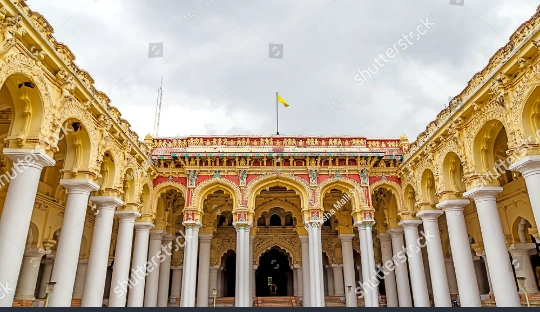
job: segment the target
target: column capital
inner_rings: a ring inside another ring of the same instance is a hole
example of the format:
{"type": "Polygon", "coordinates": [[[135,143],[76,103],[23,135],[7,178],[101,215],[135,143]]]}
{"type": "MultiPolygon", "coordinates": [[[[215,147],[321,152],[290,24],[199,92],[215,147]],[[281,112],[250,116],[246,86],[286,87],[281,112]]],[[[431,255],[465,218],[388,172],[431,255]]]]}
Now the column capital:
{"type": "Polygon", "coordinates": [[[522,158],[513,164],[510,165],[509,169],[513,171],[519,171],[523,176],[525,178],[528,176],[540,173],[540,155],[531,155],[522,158]]]}
{"type": "Polygon", "coordinates": [[[7,148],[3,148],[3,154],[11,159],[15,165],[18,163],[25,166],[35,168],[40,170],[47,166],[54,166],[56,162],[53,158],[46,154],[42,151],[35,149],[27,149],[7,148]]]}
{"type": "Polygon", "coordinates": [[[88,194],[93,191],[95,191],[99,189],[99,185],[92,181],[88,179],[61,179],[59,183],[65,188],[68,190],[68,193],[73,193],[88,194]]]}
{"type": "Polygon", "coordinates": [[[439,203],[436,206],[438,209],[454,211],[462,211],[466,205],[470,204],[470,200],[468,199],[454,199],[452,200],[446,200],[439,203]]]}
{"type": "Polygon", "coordinates": [[[514,256],[515,255],[529,255],[532,250],[533,254],[536,249],[536,244],[532,243],[526,243],[524,244],[511,244],[508,250],[509,250],[510,254],[514,256]]]}
{"type": "Polygon", "coordinates": [[[115,214],[120,220],[120,222],[134,222],[135,219],[141,216],[141,215],[138,211],[132,210],[122,210],[120,211],[116,211],[115,214]]]}
{"type": "Polygon", "coordinates": [[[212,234],[200,234],[198,237],[200,243],[203,244],[210,244],[213,236],[212,234]]]}
{"type": "Polygon", "coordinates": [[[387,233],[381,233],[377,235],[377,239],[378,237],[381,242],[387,241],[387,242],[391,241],[391,234],[387,233]]]}
{"type": "Polygon", "coordinates": [[[391,237],[394,238],[403,237],[404,229],[400,227],[396,228],[391,228],[389,229],[391,237]]]}
{"type": "Polygon", "coordinates": [[[422,224],[422,221],[420,220],[404,220],[400,222],[397,224],[405,229],[417,229],[420,224],[422,224]]]}
{"type": "Polygon", "coordinates": [[[245,230],[243,231],[248,231],[252,227],[252,223],[242,222],[233,222],[233,224],[232,224],[238,232],[241,229],[245,230]]]}
{"type": "Polygon", "coordinates": [[[416,216],[420,217],[424,222],[429,221],[434,222],[432,221],[437,222],[439,216],[444,213],[443,211],[439,210],[423,210],[416,213],[416,216]]]}
{"type": "Polygon", "coordinates": [[[135,222],[134,224],[136,232],[137,231],[141,231],[148,230],[148,231],[154,227],[154,224],[150,222],[135,222]]]}
{"type": "Polygon", "coordinates": [[[151,230],[150,233],[150,240],[157,240],[161,241],[164,234],[162,230],[151,230]]]}
{"type": "Polygon", "coordinates": [[[476,200],[488,199],[495,198],[495,197],[498,193],[502,192],[503,188],[502,187],[484,186],[479,186],[467,191],[463,194],[464,197],[468,197],[473,199],[476,200]]]}
{"type": "Polygon", "coordinates": [[[24,257],[28,257],[39,258],[43,257],[45,255],[49,255],[51,252],[51,250],[47,250],[40,248],[26,248],[24,252],[24,257]]]}
{"type": "Polygon", "coordinates": [[[343,264],[331,264],[330,266],[334,269],[335,268],[343,268],[343,264]]]}
{"type": "Polygon", "coordinates": [[[209,269],[210,272],[217,272],[219,270],[220,266],[210,266],[209,269]]]}
{"type": "Polygon", "coordinates": [[[79,267],[83,267],[88,266],[89,259],[87,258],[83,258],[85,259],[79,259],[78,264],[79,267]]]}
{"type": "Polygon", "coordinates": [[[352,244],[352,241],[355,236],[354,234],[341,234],[340,233],[339,238],[343,244],[343,242],[351,242],[352,244]]]}
{"type": "Polygon", "coordinates": [[[167,234],[163,233],[165,234],[162,237],[162,244],[167,244],[173,241],[175,237],[175,236],[171,234],[167,234]]]}
{"type": "Polygon", "coordinates": [[[184,221],[183,224],[187,230],[187,228],[192,228],[194,230],[198,231],[199,229],[202,225],[200,222],[188,221],[184,221]]]}
{"type": "Polygon", "coordinates": [[[302,267],[302,266],[298,264],[294,264],[294,268],[297,269],[301,269],[302,267]]]}
{"type": "Polygon", "coordinates": [[[299,238],[301,242],[301,244],[305,244],[309,243],[309,236],[305,235],[306,236],[299,236],[299,238]]]}
{"type": "Polygon", "coordinates": [[[99,209],[108,208],[110,208],[115,209],[116,207],[124,205],[124,203],[122,200],[115,196],[90,196],[89,199],[92,202],[96,204],[99,209]]]}

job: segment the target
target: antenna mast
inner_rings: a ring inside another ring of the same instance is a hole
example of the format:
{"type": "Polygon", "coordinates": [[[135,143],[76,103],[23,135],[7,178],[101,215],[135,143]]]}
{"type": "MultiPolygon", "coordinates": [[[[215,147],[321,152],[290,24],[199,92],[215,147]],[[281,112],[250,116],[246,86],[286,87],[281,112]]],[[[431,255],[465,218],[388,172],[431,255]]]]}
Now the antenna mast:
{"type": "Polygon", "coordinates": [[[158,135],[160,122],[160,118],[162,102],[163,88],[162,89],[163,80],[163,76],[161,79],[161,84],[159,89],[158,90],[155,119],[154,126],[154,135],[152,136],[157,137],[158,135]]]}

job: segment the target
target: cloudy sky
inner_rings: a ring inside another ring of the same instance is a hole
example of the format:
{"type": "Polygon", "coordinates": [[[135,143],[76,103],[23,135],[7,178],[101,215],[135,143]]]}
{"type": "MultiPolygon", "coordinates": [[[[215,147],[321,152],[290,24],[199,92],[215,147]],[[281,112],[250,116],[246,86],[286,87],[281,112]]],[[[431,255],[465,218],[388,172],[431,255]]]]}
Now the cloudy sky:
{"type": "Polygon", "coordinates": [[[275,134],[275,91],[291,104],[288,108],[280,107],[280,133],[288,135],[355,135],[371,137],[398,137],[404,133],[412,141],[448,102],[449,98],[459,94],[470,78],[484,67],[496,50],[505,44],[515,29],[535,13],[540,0],[400,0],[249,0],[27,0],[30,8],[44,15],[55,30],[55,37],[69,46],[76,56],[76,63],[92,75],[98,89],[106,92],[140,137],[153,132],[157,92],[162,76],[164,91],[159,136],[215,134],[236,134],[265,135],[275,134]],[[360,85],[358,72],[369,68],[375,73],[360,85]],[[378,55],[393,47],[401,53],[377,59],[378,55]],[[283,44],[283,52],[269,51],[270,44],[283,44]],[[163,42],[162,58],[158,48],[149,49],[151,44],[163,42]],[[465,5],[453,5],[448,2],[461,2],[465,5]]]}

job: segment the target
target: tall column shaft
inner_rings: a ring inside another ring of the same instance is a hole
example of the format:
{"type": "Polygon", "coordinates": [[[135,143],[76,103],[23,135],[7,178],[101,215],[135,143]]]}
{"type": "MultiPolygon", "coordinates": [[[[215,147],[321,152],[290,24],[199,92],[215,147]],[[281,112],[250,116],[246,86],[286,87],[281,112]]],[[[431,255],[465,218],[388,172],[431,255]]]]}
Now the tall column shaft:
{"type": "Polygon", "coordinates": [[[243,244],[244,252],[244,257],[243,261],[244,265],[243,269],[245,270],[243,277],[243,290],[245,294],[244,299],[244,307],[252,307],[252,299],[250,286],[251,274],[251,270],[252,266],[249,262],[250,258],[249,251],[250,253],[250,226],[244,233],[244,246],[243,244]]]}
{"type": "Polygon", "coordinates": [[[43,300],[46,296],[46,290],[52,274],[52,270],[54,261],[54,255],[48,255],[44,261],[43,262],[43,269],[40,282],[39,281],[38,298],[43,300]]]}
{"type": "Polygon", "coordinates": [[[449,259],[445,259],[445,264],[448,281],[449,290],[451,295],[455,295],[459,293],[458,288],[457,282],[456,275],[452,258],[447,258],[449,259]]]}
{"type": "Polygon", "coordinates": [[[512,306],[517,307],[521,306],[509,257],[495,196],[502,191],[501,187],[482,187],[475,188],[464,193],[464,196],[473,198],[476,204],[477,212],[482,234],[485,251],[488,259],[489,270],[496,302],[496,306],[512,306]]]}
{"type": "Polygon", "coordinates": [[[144,307],[157,307],[157,300],[159,285],[159,268],[160,264],[159,257],[161,255],[161,251],[162,239],[164,234],[163,230],[150,230],[150,238],[148,250],[147,263],[152,263],[146,266],[147,272],[144,294],[144,307]]]}
{"type": "Polygon", "coordinates": [[[309,253],[309,240],[308,236],[299,236],[301,242],[302,262],[302,267],[303,289],[303,307],[311,307],[310,280],[310,269],[309,258],[310,260],[309,253]]]}
{"type": "Polygon", "coordinates": [[[372,230],[371,223],[365,223],[366,231],[366,238],[368,251],[369,263],[369,267],[370,279],[374,287],[371,293],[372,299],[372,307],[379,307],[379,299],[378,288],[379,280],[378,282],[375,266],[374,250],[373,243],[372,230]]]}
{"type": "Polygon", "coordinates": [[[417,213],[417,216],[422,219],[424,229],[425,243],[427,247],[429,270],[431,278],[431,283],[433,291],[433,299],[436,307],[451,307],[450,293],[443,252],[438,223],[438,217],[445,212],[438,210],[424,210],[417,213]]]}
{"type": "Polygon", "coordinates": [[[512,244],[509,249],[511,255],[514,263],[514,268],[517,279],[518,277],[519,292],[524,293],[531,294],[539,292],[536,282],[535,276],[532,265],[531,266],[530,254],[536,254],[536,245],[533,243],[527,243],[523,244],[512,244]]]}
{"type": "Polygon", "coordinates": [[[249,241],[249,255],[248,268],[249,266],[251,272],[249,278],[248,277],[249,283],[249,307],[253,307],[253,299],[255,296],[255,270],[253,267],[253,245],[255,237],[256,236],[251,236],[249,230],[247,234],[248,235],[249,241]]]}
{"type": "Polygon", "coordinates": [[[421,250],[419,242],[418,226],[423,222],[419,220],[406,220],[401,222],[398,224],[404,228],[405,238],[407,246],[407,251],[411,281],[411,285],[413,294],[414,304],[415,307],[429,307],[430,305],[429,297],[421,250]]]}
{"type": "Polygon", "coordinates": [[[245,294],[243,292],[243,285],[245,272],[244,253],[244,246],[245,234],[244,236],[245,226],[237,226],[236,231],[237,229],[237,238],[236,251],[237,249],[236,258],[236,279],[235,288],[236,286],[235,293],[235,307],[244,307],[244,298],[245,294]]]}
{"type": "Polygon", "coordinates": [[[73,299],[82,299],[84,289],[85,285],[85,280],[87,276],[88,264],[88,259],[80,259],[78,264],[75,282],[73,292],[73,299]]]}
{"type": "Polygon", "coordinates": [[[511,165],[509,169],[513,171],[518,171],[522,174],[527,186],[528,194],[530,202],[533,212],[536,224],[540,224],[540,192],[536,191],[540,189],[540,156],[536,155],[531,155],[523,158],[511,165]]]}
{"type": "Polygon", "coordinates": [[[405,252],[404,242],[403,235],[404,230],[400,227],[401,228],[394,228],[390,229],[392,241],[393,258],[394,260],[396,276],[396,280],[398,295],[399,307],[412,307],[412,301],[409,283],[409,275],[407,265],[407,256],[405,252]]]}
{"type": "MultiPolygon", "coordinates": [[[[133,250],[131,274],[137,276],[137,280],[129,291],[128,298],[128,307],[143,307],[144,303],[145,289],[147,274],[147,265],[150,231],[155,226],[149,222],[135,222],[134,226],[135,230],[135,237],[133,250]]],[[[113,285],[110,289],[115,289],[116,287],[120,287],[120,285],[113,285]]],[[[150,265],[150,270],[154,271],[153,264],[150,265]]]]}
{"type": "Polygon", "coordinates": [[[303,295],[303,283],[302,268],[301,266],[295,265],[296,270],[296,274],[294,278],[297,280],[297,287],[298,287],[297,291],[297,295],[298,297],[302,297],[303,295]]]}
{"type": "Polygon", "coordinates": [[[348,307],[357,307],[357,299],[355,290],[356,286],[354,266],[353,252],[352,241],[355,234],[342,234],[339,236],[342,244],[343,270],[344,278],[346,301],[348,307]]]}
{"type": "Polygon", "coordinates": [[[128,288],[131,288],[135,281],[140,283],[140,280],[134,275],[130,276],[130,264],[133,239],[134,225],[134,220],[142,215],[138,212],[133,210],[129,211],[124,210],[115,212],[119,219],[118,234],[114,259],[112,279],[111,281],[112,285],[119,285],[123,288],[119,294],[116,290],[116,286],[110,290],[108,307],[125,307],[126,305],[128,288]]]}
{"type": "Polygon", "coordinates": [[[308,233],[309,240],[310,268],[311,274],[312,276],[310,289],[311,291],[311,307],[324,307],[325,304],[324,299],[324,285],[322,259],[322,253],[321,230],[320,226],[318,222],[313,222],[309,228],[308,233]]]}
{"type": "Polygon", "coordinates": [[[195,307],[195,294],[197,274],[198,243],[199,229],[201,225],[197,223],[187,222],[187,220],[184,224],[186,228],[185,253],[186,253],[184,265],[183,276],[184,282],[182,288],[182,297],[181,299],[183,307],[195,307]]]}
{"type": "Polygon", "coordinates": [[[333,269],[331,265],[326,265],[325,268],[328,284],[328,296],[335,296],[335,282],[334,278],[333,269]]]}
{"type": "Polygon", "coordinates": [[[211,244],[212,234],[200,234],[199,237],[200,244],[199,259],[198,281],[197,292],[197,307],[208,307],[208,303],[209,293],[211,294],[211,290],[209,289],[210,267],[210,250],[211,244]]]}
{"type": "Polygon", "coordinates": [[[181,284],[182,274],[181,270],[181,266],[172,266],[171,269],[172,270],[171,285],[170,298],[173,299],[173,298],[177,300],[180,298],[181,284]]]}
{"type": "Polygon", "coordinates": [[[373,307],[373,298],[372,294],[374,291],[374,285],[372,284],[370,270],[369,255],[367,238],[366,227],[364,224],[358,224],[357,226],[359,234],[360,245],[361,263],[362,276],[363,278],[361,285],[360,290],[363,295],[364,299],[365,307],[373,307]]]}
{"type": "Polygon", "coordinates": [[[216,290],[217,293],[217,289],[218,279],[219,265],[215,266],[213,266],[209,268],[209,284],[207,297],[212,299],[213,295],[213,291],[216,290]]]}
{"type": "Polygon", "coordinates": [[[477,281],[475,273],[466,225],[463,212],[464,207],[471,202],[468,200],[448,200],[437,204],[437,208],[445,210],[451,250],[454,255],[453,260],[461,305],[464,307],[480,307],[481,303],[477,281]]]}
{"type": "Polygon", "coordinates": [[[87,276],[85,280],[83,295],[81,305],[83,307],[101,307],[103,303],[104,291],[107,272],[108,260],[111,242],[112,230],[114,219],[114,213],[117,206],[123,205],[123,201],[114,196],[91,196],[90,201],[94,202],[97,206],[97,213],[95,217],[95,221],[89,258],[88,263],[87,276]]]}
{"type": "Polygon", "coordinates": [[[55,307],[70,307],[77,268],[88,202],[90,192],[99,189],[98,185],[90,180],[80,179],[63,179],[59,182],[67,189],[68,193],[60,235],[52,274],[51,281],[56,282],[53,293],[50,296],[48,306],[55,307]]]}
{"type": "Polygon", "coordinates": [[[171,268],[171,260],[172,252],[174,249],[173,242],[174,236],[170,234],[163,235],[161,253],[163,257],[159,266],[159,277],[158,290],[157,307],[168,307],[169,291],[170,276],[171,268]]]}
{"type": "Polygon", "coordinates": [[[34,248],[30,248],[25,251],[23,262],[20,275],[15,294],[15,300],[35,300],[34,296],[40,267],[41,259],[44,255],[48,254],[52,251],[46,251],[43,249],[34,248]]]}
{"type": "MultiPolygon", "coordinates": [[[[345,296],[344,280],[343,271],[343,265],[337,264],[332,264],[330,268],[329,268],[332,273],[327,275],[332,275],[332,287],[334,292],[334,296],[345,296]]],[[[330,278],[328,282],[330,286],[330,278]]]]}
{"type": "Polygon", "coordinates": [[[397,289],[394,265],[392,257],[392,253],[391,238],[390,234],[384,233],[380,233],[378,237],[381,243],[381,252],[383,265],[384,269],[384,273],[386,277],[384,278],[386,294],[387,303],[387,307],[399,307],[397,289]]]}
{"type": "Polygon", "coordinates": [[[0,284],[13,291],[4,291],[5,295],[0,298],[0,307],[11,307],[14,298],[21,266],[23,261],[23,257],[37,191],[41,172],[44,166],[52,166],[56,163],[52,158],[35,150],[23,149],[16,149],[4,148],[2,152],[13,161],[14,165],[11,173],[13,177],[9,184],[2,211],[2,215],[0,219],[0,264],[0,284]]]}

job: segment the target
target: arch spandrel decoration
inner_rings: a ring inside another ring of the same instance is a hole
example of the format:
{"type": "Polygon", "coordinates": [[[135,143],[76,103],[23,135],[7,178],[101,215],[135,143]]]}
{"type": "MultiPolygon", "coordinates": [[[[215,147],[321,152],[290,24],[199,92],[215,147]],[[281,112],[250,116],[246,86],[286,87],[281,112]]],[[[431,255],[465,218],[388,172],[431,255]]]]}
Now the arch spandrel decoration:
{"type": "Polygon", "coordinates": [[[256,236],[253,245],[253,264],[258,265],[261,256],[267,251],[273,247],[276,246],[286,251],[286,252],[291,259],[293,264],[301,264],[301,257],[300,250],[301,252],[300,239],[296,236],[280,236],[264,237],[256,236]]]}
{"type": "Polygon", "coordinates": [[[325,180],[319,184],[315,191],[316,197],[318,200],[318,206],[323,207],[324,194],[327,190],[335,187],[342,190],[346,187],[348,192],[353,194],[353,211],[358,208],[369,207],[367,200],[365,197],[364,188],[356,181],[350,178],[346,177],[340,177],[338,178],[334,177],[325,180]],[[351,189],[355,192],[350,192],[351,189]]]}
{"type": "Polygon", "coordinates": [[[250,212],[254,212],[255,196],[263,189],[273,184],[280,184],[287,187],[291,187],[299,194],[303,206],[302,209],[305,209],[314,205],[316,199],[313,191],[310,187],[307,181],[292,174],[270,173],[272,174],[264,174],[260,175],[248,183],[244,193],[245,198],[241,199],[248,208],[250,212]]]}
{"type": "Polygon", "coordinates": [[[212,239],[212,248],[215,253],[215,257],[211,257],[211,261],[210,265],[213,266],[221,265],[221,259],[227,252],[231,250],[236,252],[236,238],[233,236],[229,237],[216,237],[212,239]]]}
{"type": "Polygon", "coordinates": [[[540,86],[540,64],[538,63],[529,68],[519,80],[514,90],[514,94],[512,102],[513,106],[510,112],[509,122],[513,125],[513,129],[518,137],[523,137],[525,133],[523,126],[524,122],[523,117],[523,112],[525,107],[534,91],[540,86]]]}
{"type": "Polygon", "coordinates": [[[4,60],[0,60],[0,87],[2,87],[10,76],[18,74],[25,76],[32,80],[38,89],[41,98],[42,116],[42,120],[39,121],[40,125],[40,130],[39,137],[33,133],[27,134],[26,140],[34,140],[38,142],[38,145],[45,143],[47,145],[46,148],[50,149],[52,146],[47,139],[53,131],[52,127],[53,123],[53,117],[55,114],[55,105],[51,98],[51,94],[49,90],[49,86],[46,79],[43,74],[43,70],[40,63],[33,59],[19,53],[8,55],[4,60]]]}
{"type": "Polygon", "coordinates": [[[343,264],[342,251],[341,253],[342,248],[340,240],[337,238],[331,237],[333,238],[329,237],[322,241],[322,249],[323,253],[327,256],[331,264],[343,264]],[[339,252],[336,253],[336,252],[339,248],[339,252]]]}
{"type": "Polygon", "coordinates": [[[197,185],[191,196],[191,201],[190,208],[195,208],[202,212],[203,203],[207,192],[215,187],[222,187],[232,194],[231,195],[233,202],[233,209],[241,208],[245,206],[241,204],[242,192],[238,186],[232,181],[226,178],[212,178],[207,180],[206,180],[197,185]]]}
{"type": "Polygon", "coordinates": [[[438,184],[436,180],[436,192],[439,194],[447,190],[444,189],[444,171],[445,173],[444,164],[446,159],[449,153],[455,154],[458,158],[460,163],[464,171],[466,164],[463,163],[463,156],[455,140],[451,139],[446,141],[442,144],[442,148],[437,151],[436,157],[437,161],[435,162],[436,166],[435,167],[437,171],[433,172],[440,177],[438,184]]]}

